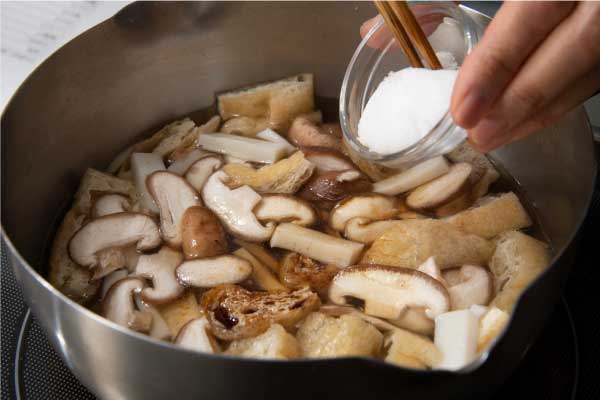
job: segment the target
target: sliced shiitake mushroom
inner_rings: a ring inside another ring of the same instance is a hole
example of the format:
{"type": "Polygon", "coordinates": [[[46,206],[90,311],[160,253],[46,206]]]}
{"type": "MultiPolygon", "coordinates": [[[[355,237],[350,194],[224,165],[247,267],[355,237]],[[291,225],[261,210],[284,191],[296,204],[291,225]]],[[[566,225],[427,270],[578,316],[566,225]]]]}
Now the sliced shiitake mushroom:
{"type": "Polygon", "coordinates": [[[111,194],[106,194],[102,195],[95,200],[92,210],[92,217],[95,218],[116,213],[129,211],[131,207],[129,199],[125,196],[119,194],[113,193],[111,194]]]}
{"type": "Polygon", "coordinates": [[[319,297],[307,288],[303,288],[292,292],[267,293],[263,292],[251,292],[235,285],[221,285],[203,294],[201,301],[201,306],[210,323],[213,334],[217,337],[224,340],[234,340],[256,336],[266,331],[271,324],[277,323],[288,329],[293,328],[297,322],[304,318],[311,312],[317,310],[320,304],[319,297]]]}
{"type": "Polygon", "coordinates": [[[398,212],[398,202],[396,198],[379,194],[370,193],[351,196],[346,198],[337,204],[331,212],[330,217],[330,226],[334,229],[341,232],[345,230],[347,222],[351,219],[357,217],[364,217],[374,221],[389,219],[395,217],[398,212]]]}
{"type": "Polygon", "coordinates": [[[223,161],[220,156],[212,155],[200,159],[192,164],[184,174],[185,178],[188,182],[196,191],[201,192],[209,177],[223,165],[223,161]]]}
{"type": "Polygon", "coordinates": [[[161,232],[163,239],[171,246],[177,249],[181,248],[182,243],[181,230],[181,223],[182,217],[187,208],[194,206],[201,205],[201,202],[196,191],[181,177],[173,173],[164,171],[159,171],[148,176],[146,183],[148,190],[158,207],[160,212],[161,232]]]}
{"type": "Polygon", "coordinates": [[[302,226],[309,226],[314,224],[317,218],[316,213],[312,206],[308,202],[293,196],[281,194],[275,194],[271,195],[264,195],[259,203],[254,210],[254,213],[260,222],[290,222],[302,226]]]}
{"type": "Polygon", "coordinates": [[[107,215],[92,220],[76,232],[69,243],[69,253],[74,262],[82,266],[93,267],[99,265],[98,253],[105,249],[136,245],[138,250],[149,250],[159,246],[161,242],[160,232],[155,222],[146,214],[125,212],[107,215]]]}
{"type": "Polygon", "coordinates": [[[202,191],[202,197],[207,207],[216,214],[219,219],[228,231],[235,236],[251,242],[262,242],[267,240],[271,237],[275,224],[269,223],[263,226],[257,219],[253,212],[254,207],[261,201],[261,196],[248,186],[242,186],[233,190],[226,186],[224,182],[228,180],[227,174],[222,171],[217,171],[209,178],[202,191]]]}
{"type": "Polygon", "coordinates": [[[450,303],[448,292],[442,284],[424,273],[411,269],[378,265],[357,265],[340,271],[333,280],[329,292],[330,300],[337,304],[347,304],[357,300],[361,303],[365,313],[376,317],[394,319],[399,318],[407,307],[422,307],[426,309],[427,316],[432,319],[449,309],[450,303]]]}
{"type": "Polygon", "coordinates": [[[165,246],[158,252],[154,254],[144,255],[140,256],[139,260],[136,267],[135,275],[150,279],[152,282],[152,287],[146,287],[141,292],[141,297],[143,301],[152,304],[163,304],[171,301],[177,298],[183,294],[184,289],[177,280],[175,274],[175,269],[180,265],[183,260],[182,254],[165,246]]]}
{"type": "Polygon", "coordinates": [[[362,243],[354,242],[335,237],[313,230],[289,223],[283,223],[276,228],[270,242],[271,247],[277,247],[296,252],[321,262],[328,263],[345,267],[356,262],[360,256],[364,247],[362,243]]]}
{"type": "Polygon", "coordinates": [[[207,208],[202,206],[193,206],[186,209],[182,216],[181,223],[182,248],[185,259],[192,259],[218,256],[226,253],[228,245],[225,232],[219,220],[214,213],[207,208]]]}
{"type": "Polygon", "coordinates": [[[410,168],[388,178],[376,182],[373,187],[373,192],[389,195],[397,195],[411,190],[447,173],[450,167],[448,163],[442,155],[422,162],[410,168]]]}
{"type": "Polygon", "coordinates": [[[294,119],[288,131],[288,137],[293,144],[299,147],[322,147],[329,148],[340,151],[342,147],[341,138],[335,132],[328,128],[323,129],[316,125],[304,116],[299,116],[294,119]]]}
{"type": "Polygon", "coordinates": [[[139,312],[136,308],[134,302],[134,295],[142,290],[145,285],[142,279],[136,278],[126,278],[118,281],[109,289],[102,303],[102,315],[106,318],[122,326],[130,328],[140,327],[139,325],[140,319],[139,312]]]}
{"type": "Polygon", "coordinates": [[[425,184],[420,186],[411,192],[406,199],[406,204],[410,207],[416,209],[429,209],[438,207],[449,202],[460,195],[466,189],[469,182],[469,178],[474,168],[469,163],[459,163],[451,166],[449,171],[445,174],[425,184]]]}
{"type": "Polygon", "coordinates": [[[355,170],[346,170],[344,171],[331,171],[315,175],[307,182],[299,193],[299,196],[309,201],[325,201],[336,202],[350,195],[367,192],[371,191],[372,185],[370,181],[363,175],[359,172],[355,170]]]}
{"type": "Polygon", "coordinates": [[[199,259],[186,261],[177,267],[176,272],[177,278],[183,285],[201,288],[209,288],[224,284],[231,284],[240,282],[249,277],[252,272],[252,267],[250,263],[242,258],[231,255],[223,255],[216,257],[210,257],[199,259]]]}

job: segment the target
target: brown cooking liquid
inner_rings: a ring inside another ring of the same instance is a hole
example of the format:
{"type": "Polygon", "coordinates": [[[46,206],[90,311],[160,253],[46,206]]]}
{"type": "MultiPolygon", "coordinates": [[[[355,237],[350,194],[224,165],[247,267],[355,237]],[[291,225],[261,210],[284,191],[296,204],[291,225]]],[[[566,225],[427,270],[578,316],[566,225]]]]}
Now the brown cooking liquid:
{"type": "MultiPolygon", "coordinates": [[[[532,221],[532,226],[524,230],[524,232],[551,245],[549,238],[545,233],[540,222],[539,214],[535,206],[528,198],[526,194],[526,190],[508,173],[498,161],[490,157],[490,160],[496,168],[500,174],[500,178],[490,187],[489,193],[503,193],[512,191],[518,196],[529,215],[532,221]]],[[[338,121],[339,116],[338,112],[339,100],[333,98],[315,97],[316,109],[320,109],[323,114],[323,118],[324,122],[338,121]]],[[[58,214],[56,218],[43,250],[43,263],[44,276],[48,271],[48,263],[52,242],[56,232],[64,216],[71,206],[71,199],[65,205],[64,209],[58,214]]],[[[217,114],[216,103],[211,106],[195,111],[187,115],[199,125],[203,123],[213,116],[217,114]]],[[[239,284],[249,290],[255,290],[260,289],[250,278],[246,281],[239,284]]],[[[100,302],[97,300],[92,302],[87,306],[95,312],[100,312],[100,302]]],[[[228,234],[228,243],[231,251],[235,250],[238,246],[233,243],[233,238],[228,234]]],[[[280,249],[272,249],[270,252],[275,258],[280,259],[282,252],[280,249]]],[[[314,228],[323,231],[325,226],[324,222],[319,220],[314,228]]],[[[226,325],[232,324],[235,325],[237,321],[221,321],[226,325]]],[[[150,136],[155,130],[152,130],[141,138],[150,136]]],[[[226,314],[220,315],[225,319],[226,314]]]]}

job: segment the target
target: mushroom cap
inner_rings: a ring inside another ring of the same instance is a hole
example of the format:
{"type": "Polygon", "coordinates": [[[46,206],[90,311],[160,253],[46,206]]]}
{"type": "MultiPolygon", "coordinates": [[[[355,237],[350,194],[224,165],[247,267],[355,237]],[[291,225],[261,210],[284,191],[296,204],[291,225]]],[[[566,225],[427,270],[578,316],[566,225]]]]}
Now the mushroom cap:
{"type": "Polygon", "coordinates": [[[185,259],[192,259],[218,256],[227,253],[228,245],[225,231],[219,220],[215,214],[207,208],[202,206],[194,206],[188,208],[184,213],[182,219],[182,247],[185,259]]]}
{"type": "Polygon", "coordinates": [[[449,171],[445,174],[433,180],[418,187],[411,192],[406,199],[406,204],[410,207],[416,209],[426,209],[435,208],[447,203],[459,196],[469,184],[469,179],[473,171],[473,167],[467,163],[459,163],[451,166],[449,171]]]}
{"type": "Polygon", "coordinates": [[[231,284],[240,282],[248,278],[252,272],[252,265],[247,260],[231,255],[222,255],[224,256],[212,257],[186,261],[177,267],[176,272],[177,278],[183,285],[204,288],[209,288],[224,284],[231,284]]]}
{"type": "Polygon", "coordinates": [[[187,349],[208,353],[215,353],[218,349],[218,345],[212,336],[209,331],[210,327],[208,321],[204,316],[196,319],[191,320],[182,327],[174,340],[175,344],[187,349]]]}
{"type": "Polygon", "coordinates": [[[218,171],[210,176],[202,191],[202,197],[207,207],[216,214],[227,230],[232,234],[242,239],[254,242],[260,242],[268,240],[271,236],[275,227],[273,223],[268,223],[264,226],[259,222],[253,212],[254,207],[260,202],[261,196],[248,186],[242,186],[232,190],[223,183],[229,178],[224,171],[218,171]]]}
{"type": "Polygon", "coordinates": [[[134,313],[136,310],[134,302],[134,294],[140,292],[145,285],[142,279],[132,277],[119,280],[109,289],[102,303],[102,315],[106,318],[122,326],[129,327],[129,323],[133,322],[134,313]]]}
{"type": "Polygon", "coordinates": [[[314,175],[304,186],[300,192],[300,196],[309,201],[338,201],[352,194],[368,192],[372,189],[372,183],[363,175],[354,169],[342,171],[330,171],[314,175]]]}
{"type": "Polygon", "coordinates": [[[201,191],[209,177],[223,165],[223,161],[221,157],[216,155],[211,155],[202,158],[192,164],[184,174],[185,178],[193,188],[199,192],[201,191]]]}
{"type": "Polygon", "coordinates": [[[164,240],[171,246],[175,248],[180,248],[182,244],[181,229],[181,221],[183,214],[187,208],[201,204],[197,192],[189,185],[185,179],[171,172],[163,171],[157,171],[148,176],[146,183],[149,192],[159,209],[161,225],[161,232],[164,240]]]}
{"type": "Polygon", "coordinates": [[[120,194],[111,193],[102,195],[95,200],[92,210],[92,215],[94,218],[121,212],[124,212],[130,209],[130,203],[128,198],[120,194]]]}
{"type": "Polygon", "coordinates": [[[69,254],[73,261],[82,266],[95,267],[98,262],[97,252],[109,248],[126,246],[136,244],[138,250],[149,250],[160,245],[161,239],[158,227],[151,217],[140,213],[124,212],[104,216],[92,220],[76,232],[69,243],[69,254]]]}
{"type": "Polygon", "coordinates": [[[424,307],[429,319],[449,310],[450,302],[448,293],[442,284],[424,273],[411,269],[378,265],[374,264],[368,265],[363,264],[347,268],[339,272],[333,280],[329,292],[330,300],[337,304],[345,304],[352,298],[358,299],[364,303],[364,310],[366,314],[382,318],[398,319],[407,307],[424,307]]]}
{"type": "Polygon", "coordinates": [[[135,270],[135,274],[152,280],[152,287],[147,287],[142,290],[141,295],[142,300],[151,304],[163,304],[171,301],[177,298],[183,294],[184,289],[177,280],[175,274],[175,269],[183,260],[182,254],[165,246],[158,253],[140,256],[135,270]]]}
{"type": "Polygon", "coordinates": [[[343,232],[349,220],[356,217],[364,217],[374,221],[394,218],[398,212],[398,200],[393,197],[372,193],[361,194],[348,197],[337,204],[331,212],[330,217],[330,226],[337,231],[343,232]]]}
{"type": "Polygon", "coordinates": [[[271,195],[263,195],[262,199],[254,209],[254,214],[261,222],[290,222],[302,226],[308,226],[312,225],[316,222],[317,216],[313,207],[307,202],[299,198],[290,195],[280,194],[273,194],[271,195]]]}
{"type": "Polygon", "coordinates": [[[447,278],[447,286],[451,301],[452,310],[466,309],[474,305],[488,305],[494,294],[494,283],[490,272],[484,267],[473,265],[463,265],[462,267],[453,269],[445,270],[443,273],[444,278],[447,278]]]}

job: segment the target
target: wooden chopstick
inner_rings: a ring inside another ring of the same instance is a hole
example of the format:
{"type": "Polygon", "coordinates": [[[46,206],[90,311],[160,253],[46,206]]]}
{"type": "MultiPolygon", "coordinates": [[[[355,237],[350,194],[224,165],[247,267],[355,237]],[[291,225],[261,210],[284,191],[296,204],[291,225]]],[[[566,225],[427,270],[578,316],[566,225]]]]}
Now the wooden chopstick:
{"type": "Polygon", "coordinates": [[[443,69],[439,60],[421,27],[405,1],[375,1],[376,5],[388,25],[401,45],[412,67],[423,67],[421,60],[415,50],[416,47],[427,63],[430,69],[443,69]],[[397,38],[402,35],[402,39],[397,38]],[[415,58],[419,60],[416,63],[415,58]]]}
{"type": "Polygon", "coordinates": [[[409,61],[411,66],[417,68],[424,68],[421,59],[416,50],[411,42],[407,33],[404,29],[400,21],[396,16],[388,1],[375,1],[374,3],[383,17],[387,25],[402,48],[409,61]]]}

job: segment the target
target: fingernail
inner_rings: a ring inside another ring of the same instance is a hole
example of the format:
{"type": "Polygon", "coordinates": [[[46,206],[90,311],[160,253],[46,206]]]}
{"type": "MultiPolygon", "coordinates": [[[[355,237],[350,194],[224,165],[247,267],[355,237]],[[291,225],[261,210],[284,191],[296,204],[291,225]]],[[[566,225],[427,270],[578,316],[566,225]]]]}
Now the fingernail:
{"type": "Polygon", "coordinates": [[[480,151],[487,152],[495,149],[509,142],[510,140],[508,126],[503,121],[490,119],[484,119],[477,124],[474,128],[470,130],[469,135],[470,140],[473,142],[480,151]]]}
{"type": "Polygon", "coordinates": [[[488,107],[487,97],[478,91],[469,91],[458,106],[457,111],[452,115],[455,123],[464,128],[469,129],[476,125],[488,107]]]}

